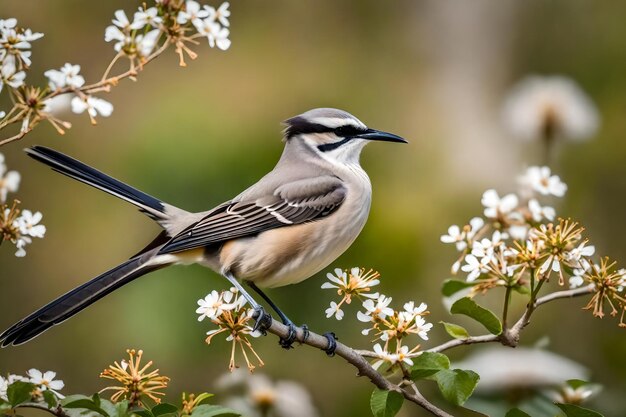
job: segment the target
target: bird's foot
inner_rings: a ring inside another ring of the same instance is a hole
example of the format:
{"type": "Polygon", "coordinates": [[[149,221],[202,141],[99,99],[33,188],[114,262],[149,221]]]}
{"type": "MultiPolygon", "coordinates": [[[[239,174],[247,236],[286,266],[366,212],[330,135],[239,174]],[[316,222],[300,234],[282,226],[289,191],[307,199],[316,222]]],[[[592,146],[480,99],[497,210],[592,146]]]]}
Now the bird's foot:
{"type": "Polygon", "coordinates": [[[264,336],[267,334],[267,330],[271,327],[273,320],[271,315],[265,311],[265,310],[262,306],[258,305],[258,306],[254,308],[254,312],[252,317],[255,321],[255,325],[253,327],[253,331],[257,331],[261,332],[264,336]]]}
{"type": "Polygon", "coordinates": [[[328,332],[323,334],[323,335],[328,341],[328,346],[324,349],[322,349],[327,355],[331,357],[335,355],[335,351],[337,347],[337,342],[338,338],[336,336],[334,332],[328,332]]]}
{"type": "MultiPolygon", "coordinates": [[[[293,348],[293,344],[297,338],[297,327],[290,321],[283,323],[288,327],[289,331],[287,337],[279,339],[279,343],[281,347],[288,350],[293,348]]],[[[301,327],[303,333],[302,344],[308,339],[310,333],[307,325],[303,324],[301,327]]]]}

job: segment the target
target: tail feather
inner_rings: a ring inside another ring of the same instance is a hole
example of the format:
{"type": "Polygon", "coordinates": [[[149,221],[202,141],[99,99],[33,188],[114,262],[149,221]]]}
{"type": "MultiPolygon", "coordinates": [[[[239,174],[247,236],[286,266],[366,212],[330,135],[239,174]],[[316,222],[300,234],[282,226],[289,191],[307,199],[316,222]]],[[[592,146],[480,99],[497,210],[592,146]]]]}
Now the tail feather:
{"type": "Polygon", "coordinates": [[[77,160],[55,150],[41,146],[35,146],[25,150],[28,155],[37,160],[49,166],[54,170],[63,174],[120,198],[137,206],[141,210],[157,220],[166,219],[170,217],[165,213],[167,205],[156,198],[132,187],[89,166],[77,160]]]}
{"type": "Polygon", "coordinates": [[[63,295],[12,326],[0,335],[0,346],[18,345],[27,342],[53,326],[66,320],[116,289],[149,272],[170,265],[167,263],[149,262],[155,259],[150,252],[131,259],[63,295]]]}

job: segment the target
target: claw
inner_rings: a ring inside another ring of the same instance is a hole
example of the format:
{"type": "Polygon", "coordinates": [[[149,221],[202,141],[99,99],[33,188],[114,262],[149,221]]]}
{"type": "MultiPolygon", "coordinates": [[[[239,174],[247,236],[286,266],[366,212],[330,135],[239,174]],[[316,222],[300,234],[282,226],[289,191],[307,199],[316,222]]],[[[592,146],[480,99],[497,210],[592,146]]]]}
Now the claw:
{"type": "Polygon", "coordinates": [[[271,315],[267,313],[263,307],[259,305],[259,306],[255,307],[254,312],[252,316],[254,320],[255,318],[255,323],[253,327],[253,331],[257,331],[261,332],[264,336],[267,334],[267,330],[271,327],[273,319],[272,319],[271,315]]]}
{"type": "Polygon", "coordinates": [[[308,326],[305,324],[304,323],[301,327],[303,331],[303,334],[302,343],[305,343],[309,337],[310,333],[308,326]]]}
{"type": "Polygon", "coordinates": [[[322,349],[327,355],[331,357],[335,355],[335,351],[337,347],[337,342],[338,338],[336,336],[334,332],[328,332],[323,334],[323,335],[328,341],[328,346],[324,349],[322,349]]]}
{"type": "Polygon", "coordinates": [[[289,332],[286,338],[281,338],[279,341],[280,346],[285,349],[291,349],[293,348],[293,344],[296,339],[297,335],[296,326],[292,323],[291,322],[286,324],[289,328],[289,332]]]}

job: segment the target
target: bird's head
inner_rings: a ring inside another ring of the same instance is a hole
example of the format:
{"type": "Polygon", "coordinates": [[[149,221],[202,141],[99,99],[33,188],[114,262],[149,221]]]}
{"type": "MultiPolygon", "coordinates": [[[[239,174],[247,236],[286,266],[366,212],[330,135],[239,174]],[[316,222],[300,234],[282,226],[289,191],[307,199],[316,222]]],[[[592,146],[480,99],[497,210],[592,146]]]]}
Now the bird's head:
{"type": "Polygon", "coordinates": [[[359,156],[362,149],[369,141],[381,141],[407,143],[405,139],[393,134],[369,128],[353,115],[341,110],[330,108],[317,108],[291,118],[284,122],[286,126],[284,133],[286,142],[298,141],[321,157],[343,163],[349,163],[358,162],[359,156]]]}

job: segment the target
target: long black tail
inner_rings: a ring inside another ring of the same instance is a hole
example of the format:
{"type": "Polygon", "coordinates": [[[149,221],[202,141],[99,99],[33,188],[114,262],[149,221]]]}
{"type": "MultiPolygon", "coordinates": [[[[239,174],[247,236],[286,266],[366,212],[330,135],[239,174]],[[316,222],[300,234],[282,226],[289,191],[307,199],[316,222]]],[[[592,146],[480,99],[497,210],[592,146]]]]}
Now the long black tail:
{"type": "Polygon", "coordinates": [[[127,261],[63,295],[12,326],[0,335],[0,346],[18,345],[27,342],[53,326],[66,320],[98,300],[120,287],[145,274],[170,264],[155,262],[154,250],[135,257],[127,261]]]}
{"type": "Polygon", "coordinates": [[[41,146],[35,146],[24,150],[28,155],[37,160],[49,166],[54,170],[72,178],[87,184],[131,203],[140,208],[140,210],[157,220],[169,218],[165,212],[166,208],[166,204],[154,197],[132,187],[95,169],[77,160],[55,150],[41,146]]]}

